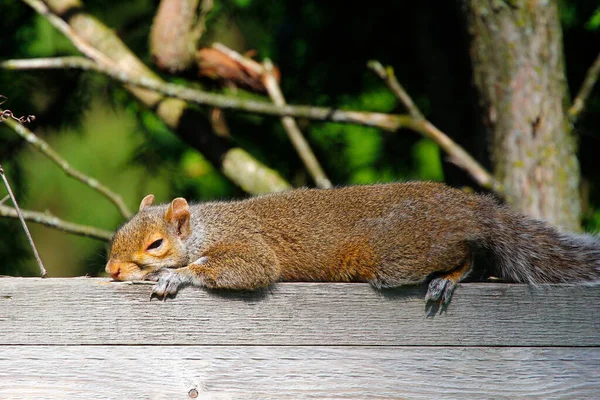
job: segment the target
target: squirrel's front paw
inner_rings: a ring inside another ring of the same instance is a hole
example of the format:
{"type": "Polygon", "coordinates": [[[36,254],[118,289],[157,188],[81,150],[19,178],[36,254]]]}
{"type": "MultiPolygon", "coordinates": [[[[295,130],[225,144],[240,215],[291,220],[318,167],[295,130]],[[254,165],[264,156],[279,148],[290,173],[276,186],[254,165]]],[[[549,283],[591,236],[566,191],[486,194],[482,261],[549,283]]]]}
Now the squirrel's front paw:
{"type": "Polygon", "coordinates": [[[156,297],[160,299],[165,299],[170,296],[174,296],[180,288],[188,284],[185,277],[173,269],[166,268],[160,270],[153,274],[152,278],[156,278],[157,282],[152,289],[151,298],[156,297]]]}

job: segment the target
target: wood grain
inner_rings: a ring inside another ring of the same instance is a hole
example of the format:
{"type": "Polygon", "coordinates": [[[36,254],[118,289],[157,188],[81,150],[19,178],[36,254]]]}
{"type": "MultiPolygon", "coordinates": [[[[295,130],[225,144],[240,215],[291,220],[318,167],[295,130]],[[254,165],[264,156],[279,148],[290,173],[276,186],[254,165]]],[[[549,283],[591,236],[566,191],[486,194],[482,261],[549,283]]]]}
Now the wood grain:
{"type": "Polygon", "coordinates": [[[600,393],[600,348],[528,348],[386,347],[198,346],[1,346],[0,351],[0,399],[60,398],[75,399],[190,399],[188,392],[193,389],[199,390],[199,399],[383,399],[406,398],[414,399],[501,398],[536,398],[593,399],[600,393]]]}
{"type": "Polygon", "coordinates": [[[149,301],[150,286],[113,283],[105,279],[74,279],[0,278],[0,343],[6,345],[86,345],[233,345],[408,346],[600,346],[600,287],[551,285],[534,288],[526,285],[479,283],[460,284],[446,314],[427,317],[423,300],[424,288],[407,288],[379,293],[366,284],[343,284],[293,283],[279,284],[270,291],[260,294],[217,294],[194,288],[186,288],[174,299],[166,301],[149,301]]]}

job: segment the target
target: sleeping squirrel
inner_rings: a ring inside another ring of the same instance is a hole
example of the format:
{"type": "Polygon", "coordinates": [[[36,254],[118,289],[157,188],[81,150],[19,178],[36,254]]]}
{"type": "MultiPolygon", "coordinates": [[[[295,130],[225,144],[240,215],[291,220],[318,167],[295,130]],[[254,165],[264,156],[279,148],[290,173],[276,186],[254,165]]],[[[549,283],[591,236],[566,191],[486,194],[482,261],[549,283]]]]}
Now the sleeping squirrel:
{"type": "Polygon", "coordinates": [[[547,223],[515,212],[488,196],[467,193],[439,183],[425,182],[408,182],[327,189],[298,189],[236,201],[189,204],[184,198],[176,198],[170,204],[153,205],[154,195],[148,195],[141,202],[138,213],[114,234],[106,270],[115,280],[154,280],[153,296],[164,297],[174,295],[181,287],[189,285],[218,289],[251,290],[267,287],[279,281],[328,282],[370,282],[376,289],[429,282],[425,300],[447,305],[458,282],[470,274],[474,254],[483,251],[491,257],[497,276],[506,280],[533,284],[600,281],[600,240],[594,236],[563,232],[547,223]]]}

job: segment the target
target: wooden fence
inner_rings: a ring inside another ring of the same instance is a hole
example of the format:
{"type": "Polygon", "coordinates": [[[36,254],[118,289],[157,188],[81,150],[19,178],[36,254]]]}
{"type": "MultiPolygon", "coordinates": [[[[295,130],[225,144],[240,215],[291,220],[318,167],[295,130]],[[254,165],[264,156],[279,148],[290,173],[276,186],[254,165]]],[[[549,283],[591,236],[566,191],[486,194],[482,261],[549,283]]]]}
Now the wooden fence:
{"type": "Polygon", "coordinates": [[[68,279],[0,278],[0,399],[140,399],[341,399],[544,398],[600,398],[600,286],[590,287],[555,285],[535,287],[512,284],[471,283],[460,285],[446,313],[429,317],[425,311],[424,288],[412,287],[378,293],[366,284],[285,283],[260,294],[213,293],[193,288],[184,289],[175,299],[149,301],[150,286],[110,282],[105,279],[74,278],[68,279]]]}

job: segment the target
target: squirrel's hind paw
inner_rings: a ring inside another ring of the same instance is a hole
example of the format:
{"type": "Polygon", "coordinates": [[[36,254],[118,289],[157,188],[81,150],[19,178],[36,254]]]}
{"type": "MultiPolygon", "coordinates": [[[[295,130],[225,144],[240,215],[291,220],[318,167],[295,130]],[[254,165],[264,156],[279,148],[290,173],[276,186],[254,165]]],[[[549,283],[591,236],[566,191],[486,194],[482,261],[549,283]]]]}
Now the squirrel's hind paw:
{"type": "Polygon", "coordinates": [[[157,282],[152,289],[151,298],[157,297],[160,299],[165,299],[176,294],[180,288],[184,286],[188,283],[184,276],[180,274],[172,269],[165,268],[156,272],[157,282]]]}
{"type": "Polygon", "coordinates": [[[442,311],[447,307],[452,297],[453,292],[456,287],[456,283],[449,279],[439,277],[431,280],[429,284],[427,293],[425,297],[426,303],[435,302],[439,303],[442,311]]]}

